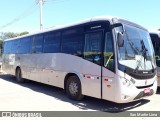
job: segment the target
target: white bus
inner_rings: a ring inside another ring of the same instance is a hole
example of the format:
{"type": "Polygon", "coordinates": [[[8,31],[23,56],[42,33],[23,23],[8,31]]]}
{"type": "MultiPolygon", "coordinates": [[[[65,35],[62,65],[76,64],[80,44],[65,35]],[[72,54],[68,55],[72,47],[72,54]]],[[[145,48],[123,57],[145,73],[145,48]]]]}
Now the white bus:
{"type": "Polygon", "coordinates": [[[96,17],[72,24],[63,26],[55,27],[49,30],[27,35],[21,37],[10,39],[4,41],[3,62],[3,69],[7,74],[15,75],[18,82],[23,82],[25,78],[35,81],[59,87],[64,89],[69,97],[74,100],[81,100],[85,95],[119,103],[125,103],[140,99],[144,97],[153,95],[157,89],[157,82],[155,58],[153,48],[148,31],[141,26],[127,20],[116,17],[109,17],[96,17]]]}
{"type": "Polygon", "coordinates": [[[152,41],[155,53],[156,62],[157,66],[157,71],[158,81],[158,85],[160,88],[160,31],[152,31],[151,33],[150,31],[150,36],[152,41]]]}

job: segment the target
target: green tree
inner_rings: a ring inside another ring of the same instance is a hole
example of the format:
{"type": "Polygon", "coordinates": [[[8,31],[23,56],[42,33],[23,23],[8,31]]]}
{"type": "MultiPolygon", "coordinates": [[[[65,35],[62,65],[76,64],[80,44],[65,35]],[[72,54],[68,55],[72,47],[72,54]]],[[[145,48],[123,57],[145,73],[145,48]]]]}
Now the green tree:
{"type": "Polygon", "coordinates": [[[4,41],[0,40],[0,57],[2,54],[3,42],[4,41]]]}
{"type": "Polygon", "coordinates": [[[6,39],[12,38],[24,35],[29,34],[29,32],[25,32],[27,31],[19,33],[7,32],[2,32],[0,36],[0,40],[2,40],[2,41],[6,39]]]}
{"type": "Polygon", "coordinates": [[[0,48],[2,48],[3,42],[4,41],[0,40],[0,48]]]}
{"type": "Polygon", "coordinates": [[[15,33],[11,32],[2,32],[0,38],[2,41],[6,39],[7,39],[11,38],[16,37],[15,33]]]}
{"type": "Polygon", "coordinates": [[[25,35],[30,33],[26,31],[19,34],[19,36],[25,35]]]}

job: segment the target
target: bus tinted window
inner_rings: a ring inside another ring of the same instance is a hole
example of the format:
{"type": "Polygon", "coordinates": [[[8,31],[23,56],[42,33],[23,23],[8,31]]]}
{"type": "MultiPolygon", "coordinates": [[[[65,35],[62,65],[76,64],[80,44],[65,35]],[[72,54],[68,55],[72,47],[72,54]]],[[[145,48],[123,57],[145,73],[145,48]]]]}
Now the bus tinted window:
{"type": "Polygon", "coordinates": [[[16,40],[10,41],[11,43],[11,48],[9,49],[11,49],[10,53],[17,53],[17,51],[18,45],[16,40]]]}
{"type": "Polygon", "coordinates": [[[104,67],[105,67],[110,70],[113,71],[114,71],[114,64],[115,66],[114,57],[114,52],[113,43],[111,42],[113,42],[111,37],[111,33],[110,32],[106,32],[105,37],[105,42],[104,57],[104,67]]]}
{"type": "Polygon", "coordinates": [[[3,48],[3,53],[6,54],[8,53],[8,49],[7,51],[8,47],[7,44],[8,44],[7,40],[5,43],[4,41],[3,48]]]}
{"type": "Polygon", "coordinates": [[[62,52],[65,53],[71,54],[73,55],[82,56],[83,51],[84,47],[83,48],[84,42],[84,38],[83,34],[84,32],[82,28],[77,28],[79,29],[72,29],[64,31],[62,35],[62,52]]]}
{"type": "Polygon", "coordinates": [[[11,53],[12,53],[12,41],[6,41],[5,43],[5,47],[6,47],[4,51],[8,54],[11,53]]]}
{"type": "Polygon", "coordinates": [[[3,45],[3,52],[2,50],[3,54],[6,54],[6,42],[4,42],[3,45]]]}
{"type": "Polygon", "coordinates": [[[43,49],[43,35],[35,35],[37,36],[33,36],[33,41],[32,52],[35,53],[41,53],[43,49]]]}
{"type": "Polygon", "coordinates": [[[30,37],[28,37],[20,39],[20,42],[19,53],[26,54],[26,53],[30,53],[31,46],[30,48],[31,44],[31,40],[30,37]]]}
{"type": "Polygon", "coordinates": [[[60,32],[55,33],[53,32],[49,32],[51,33],[46,33],[44,37],[44,50],[42,50],[46,53],[55,53],[60,51],[60,32]]]}
{"type": "Polygon", "coordinates": [[[90,33],[86,34],[85,39],[85,47],[84,58],[89,61],[90,61],[99,65],[101,64],[101,54],[102,46],[101,48],[102,36],[102,32],[92,32],[94,33],[90,33]]]}
{"type": "Polygon", "coordinates": [[[12,53],[12,41],[9,41],[8,44],[9,48],[8,49],[8,53],[12,53]]]}

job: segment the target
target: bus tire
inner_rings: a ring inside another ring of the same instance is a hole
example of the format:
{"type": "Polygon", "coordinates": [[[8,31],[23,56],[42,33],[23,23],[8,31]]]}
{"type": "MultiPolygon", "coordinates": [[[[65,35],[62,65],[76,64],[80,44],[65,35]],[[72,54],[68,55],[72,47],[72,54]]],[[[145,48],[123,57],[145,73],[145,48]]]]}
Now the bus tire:
{"type": "Polygon", "coordinates": [[[83,94],[82,96],[81,88],[81,84],[79,78],[76,76],[70,76],[67,81],[66,86],[66,92],[69,98],[73,100],[82,100],[84,96],[83,94]]]}
{"type": "Polygon", "coordinates": [[[24,79],[22,77],[21,70],[22,69],[18,68],[16,70],[16,81],[20,83],[24,82],[24,79]]]}

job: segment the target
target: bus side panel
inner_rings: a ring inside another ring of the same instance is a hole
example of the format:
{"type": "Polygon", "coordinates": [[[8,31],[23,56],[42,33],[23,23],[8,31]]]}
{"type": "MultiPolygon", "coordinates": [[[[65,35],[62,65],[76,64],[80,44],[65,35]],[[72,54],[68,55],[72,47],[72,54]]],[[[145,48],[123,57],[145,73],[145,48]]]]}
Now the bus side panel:
{"type": "Polygon", "coordinates": [[[117,87],[117,79],[115,77],[115,73],[114,73],[103,67],[102,71],[103,69],[103,73],[102,76],[103,74],[102,81],[102,99],[113,101],[115,101],[115,96],[116,90],[118,93],[117,89],[116,85],[117,87]]]}
{"type": "Polygon", "coordinates": [[[37,68],[37,59],[40,59],[35,55],[37,54],[17,54],[17,59],[16,57],[17,61],[17,67],[18,65],[18,63],[22,71],[22,77],[25,78],[39,82],[40,82],[39,77],[38,79],[39,72],[37,68]],[[20,62],[19,64],[18,62],[19,60],[20,62]]]}
{"type": "MultiPolygon", "coordinates": [[[[37,58],[41,58],[39,59],[37,59],[37,69],[41,70],[40,71],[39,74],[40,78],[40,82],[47,84],[52,85],[59,87],[62,87],[59,84],[59,77],[57,73],[58,73],[60,66],[59,68],[60,64],[58,62],[60,59],[60,54],[58,53],[46,53],[44,54],[37,54],[37,58]]],[[[63,81],[63,80],[64,79],[60,80],[63,81]]]]}
{"type": "MultiPolygon", "coordinates": [[[[61,65],[61,69],[58,71],[62,72],[62,74],[60,79],[64,79],[63,76],[68,73],[76,73],[79,78],[81,82],[82,88],[82,94],[98,98],[101,98],[101,66],[97,65],[82,58],[72,55],[62,53],[59,60],[57,60],[57,65],[61,65]]],[[[64,85],[64,81],[63,80],[59,80],[59,86],[63,86],[64,85]]]]}
{"type": "MultiPolygon", "coordinates": [[[[101,66],[97,65],[82,58],[72,55],[61,53],[46,53],[44,54],[17,54],[16,57],[15,67],[18,66],[21,68],[23,77],[31,80],[55,86],[62,88],[64,88],[64,79],[67,73],[75,73],[79,78],[81,82],[82,88],[82,94],[98,98],[101,98],[101,66]]],[[[5,67],[9,74],[10,72],[11,74],[11,66],[5,66],[5,67]]],[[[15,72],[15,68],[12,72],[13,73],[15,72]]],[[[6,59],[8,59],[8,56],[6,56],[6,59]]]]}
{"type": "Polygon", "coordinates": [[[7,73],[8,74],[15,75],[15,65],[16,63],[15,58],[15,54],[3,54],[3,63],[2,67],[3,71],[7,73]]]}

